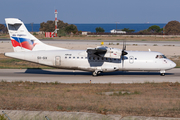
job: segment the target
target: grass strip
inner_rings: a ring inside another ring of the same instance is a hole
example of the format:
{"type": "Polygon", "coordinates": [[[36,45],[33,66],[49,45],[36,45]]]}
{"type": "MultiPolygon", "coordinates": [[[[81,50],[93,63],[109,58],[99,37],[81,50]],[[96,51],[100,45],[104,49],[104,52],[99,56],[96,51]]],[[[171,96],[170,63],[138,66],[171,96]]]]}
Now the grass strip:
{"type": "Polygon", "coordinates": [[[67,84],[56,82],[44,83],[15,81],[17,82],[8,82],[4,80],[1,80],[0,85],[0,109],[15,110],[48,111],[64,111],[87,112],[91,112],[105,114],[120,114],[124,116],[132,115],[135,116],[147,116],[170,117],[180,117],[180,83],[176,82],[177,83],[160,83],[148,82],[144,83],[122,84],[115,84],[111,83],[105,84],[92,84],[88,83],[78,84],[67,84]],[[103,94],[111,92],[114,94],[103,94]]]}

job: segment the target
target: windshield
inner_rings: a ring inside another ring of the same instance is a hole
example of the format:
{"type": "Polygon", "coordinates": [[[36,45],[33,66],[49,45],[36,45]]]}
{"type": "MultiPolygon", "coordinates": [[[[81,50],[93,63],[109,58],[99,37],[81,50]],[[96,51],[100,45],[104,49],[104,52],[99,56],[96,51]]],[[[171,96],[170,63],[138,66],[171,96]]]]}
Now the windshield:
{"type": "Polygon", "coordinates": [[[156,55],[155,59],[156,58],[158,59],[165,58],[167,57],[164,55],[156,55]]]}

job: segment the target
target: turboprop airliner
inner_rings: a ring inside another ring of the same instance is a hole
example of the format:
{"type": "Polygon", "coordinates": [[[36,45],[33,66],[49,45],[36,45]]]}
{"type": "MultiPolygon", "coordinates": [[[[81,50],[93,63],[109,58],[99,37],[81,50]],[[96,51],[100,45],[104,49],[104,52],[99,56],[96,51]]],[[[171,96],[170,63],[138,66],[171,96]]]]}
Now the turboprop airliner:
{"type": "Polygon", "coordinates": [[[94,48],[88,48],[85,50],[71,50],[57,47],[45,44],[29,33],[24,24],[21,20],[14,18],[6,18],[5,20],[8,30],[14,51],[15,52],[11,52],[5,53],[5,56],[11,57],[19,59],[37,63],[61,69],[66,69],[79,70],[88,71],[92,72],[92,75],[95,76],[99,75],[102,72],[126,71],[159,71],[161,76],[165,76],[165,71],[173,68],[177,65],[175,63],[168,59],[163,54],[159,52],[147,51],[126,51],[126,46],[123,42],[123,49],[111,48],[104,46],[98,46],[94,48]]]}

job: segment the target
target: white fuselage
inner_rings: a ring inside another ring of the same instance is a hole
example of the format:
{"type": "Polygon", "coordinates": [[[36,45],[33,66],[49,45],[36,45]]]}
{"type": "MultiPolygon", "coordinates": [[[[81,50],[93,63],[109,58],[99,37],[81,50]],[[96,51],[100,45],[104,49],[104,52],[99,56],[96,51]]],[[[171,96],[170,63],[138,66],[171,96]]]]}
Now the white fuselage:
{"type": "Polygon", "coordinates": [[[84,50],[58,50],[38,51],[18,52],[7,53],[4,55],[11,57],[38,63],[59,68],[66,69],[82,70],[87,71],[96,71],[106,72],[119,71],[123,70],[128,71],[132,70],[135,71],[163,71],[174,68],[176,64],[170,60],[166,58],[156,58],[157,55],[163,56],[164,55],[158,52],[138,51],[127,51],[128,53],[129,54],[124,56],[124,63],[122,63],[122,57],[120,60],[120,55],[118,54],[122,51],[119,49],[120,50],[116,50],[116,54],[112,52],[110,53],[105,53],[107,54],[103,57],[98,56],[93,54],[94,55],[90,55],[84,50]]]}

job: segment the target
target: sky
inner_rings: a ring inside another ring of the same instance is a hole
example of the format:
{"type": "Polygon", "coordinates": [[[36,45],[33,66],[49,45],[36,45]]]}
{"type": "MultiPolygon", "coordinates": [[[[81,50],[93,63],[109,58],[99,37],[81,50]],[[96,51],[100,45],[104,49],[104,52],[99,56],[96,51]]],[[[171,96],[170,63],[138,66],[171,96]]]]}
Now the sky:
{"type": "Polygon", "coordinates": [[[56,8],[58,12],[58,19],[59,19],[67,23],[117,23],[115,22],[122,23],[148,23],[146,22],[153,23],[167,23],[170,21],[175,20],[180,21],[180,0],[1,0],[0,9],[0,23],[3,24],[5,23],[4,18],[17,18],[21,19],[25,23],[40,23],[45,22],[49,20],[54,20],[54,12],[56,8]]]}

